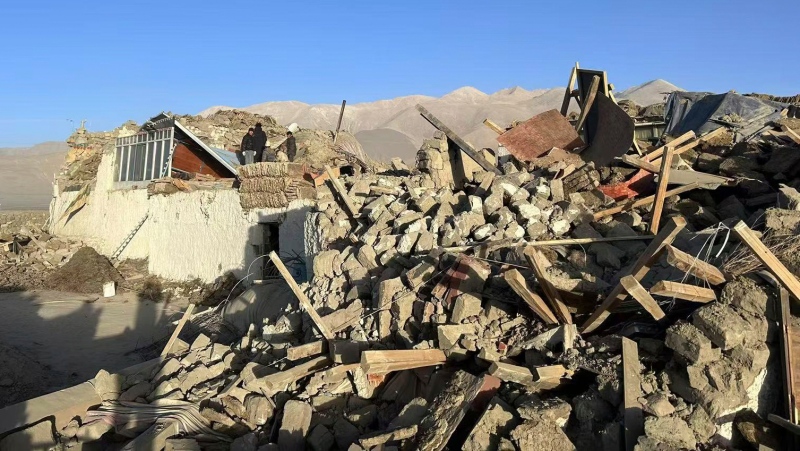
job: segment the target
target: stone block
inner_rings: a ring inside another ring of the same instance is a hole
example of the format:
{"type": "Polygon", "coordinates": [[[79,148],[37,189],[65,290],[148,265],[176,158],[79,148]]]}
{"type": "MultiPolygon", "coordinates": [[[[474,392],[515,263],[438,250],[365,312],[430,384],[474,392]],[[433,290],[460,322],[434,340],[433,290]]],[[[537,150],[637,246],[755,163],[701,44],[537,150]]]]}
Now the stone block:
{"type": "Polygon", "coordinates": [[[712,303],[698,309],[693,316],[693,324],[699,329],[716,345],[724,351],[731,349],[742,343],[747,333],[747,323],[732,307],[719,303],[712,303]]]}
{"type": "Polygon", "coordinates": [[[463,293],[457,297],[454,303],[450,321],[457,324],[469,317],[478,315],[482,312],[481,299],[478,297],[468,293],[463,293]]]}
{"type": "Polygon", "coordinates": [[[713,348],[711,340],[707,337],[696,327],[689,323],[680,321],[667,329],[665,342],[666,346],[674,351],[689,362],[694,363],[701,364],[710,362],[720,358],[721,352],[719,348],[713,348]]]}

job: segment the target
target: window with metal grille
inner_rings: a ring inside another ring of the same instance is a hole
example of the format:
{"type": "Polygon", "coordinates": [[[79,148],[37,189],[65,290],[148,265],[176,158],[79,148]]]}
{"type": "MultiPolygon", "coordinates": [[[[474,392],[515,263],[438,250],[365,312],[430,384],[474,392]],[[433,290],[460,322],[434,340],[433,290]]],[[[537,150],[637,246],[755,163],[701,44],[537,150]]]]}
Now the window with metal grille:
{"type": "Polygon", "coordinates": [[[163,128],[163,129],[144,131],[134,135],[117,138],[115,156],[115,181],[121,182],[136,181],[146,181],[161,178],[170,171],[170,156],[173,145],[173,127],[163,128]]]}

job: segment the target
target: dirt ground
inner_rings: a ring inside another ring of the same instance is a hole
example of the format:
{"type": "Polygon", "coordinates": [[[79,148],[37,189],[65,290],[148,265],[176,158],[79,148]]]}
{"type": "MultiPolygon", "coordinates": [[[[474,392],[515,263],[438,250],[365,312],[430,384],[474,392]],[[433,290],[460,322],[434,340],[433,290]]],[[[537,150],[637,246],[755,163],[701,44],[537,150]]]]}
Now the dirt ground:
{"type": "Polygon", "coordinates": [[[113,371],[130,366],[156,356],[158,351],[152,344],[169,336],[171,322],[178,319],[187,305],[186,301],[156,302],[143,299],[133,293],[126,293],[110,298],[49,291],[26,291],[11,293],[0,293],[0,308],[4,312],[0,317],[0,407],[41,395],[91,379],[101,368],[113,371]]]}

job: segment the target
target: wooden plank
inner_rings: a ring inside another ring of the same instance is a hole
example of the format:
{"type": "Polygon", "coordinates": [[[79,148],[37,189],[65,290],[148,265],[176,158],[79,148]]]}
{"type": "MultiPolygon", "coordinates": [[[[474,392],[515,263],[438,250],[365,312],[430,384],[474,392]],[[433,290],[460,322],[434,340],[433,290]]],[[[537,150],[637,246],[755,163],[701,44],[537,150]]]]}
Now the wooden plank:
{"type": "Polygon", "coordinates": [[[626,451],[633,451],[637,443],[640,436],[644,434],[644,417],[642,407],[638,400],[642,395],[641,391],[640,370],[637,343],[627,338],[623,337],[622,342],[623,386],[625,444],[626,451]]]}
{"type": "Polygon", "coordinates": [[[506,130],[487,118],[482,123],[495,132],[499,135],[504,133],[507,131],[506,130]]]}
{"type": "Polygon", "coordinates": [[[543,299],[528,289],[527,284],[524,278],[518,270],[512,269],[504,273],[504,278],[515,293],[522,298],[532,311],[546,323],[551,325],[558,324],[558,321],[553,313],[543,299]]]}
{"type": "Polygon", "coordinates": [[[632,155],[624,155],[620,158],[623,162],[631,166],[646,170],[647,171],[653,173],[658,173],[660,169],[658,166],[643,159],[632,155]]]}
{"type": "Polygon", "coordinates": [[[338,119],[337,125],[334,136],[333,142],[334,146],[337,142],[337,140],[341,126],[345,109],[346,105],[346,100],[343,100],[341,105],[340,112],[338,119]]]}
{"type": "Polygon", "coordinates": [[[418,431],[418,425],[414,424],[409,426],[397,428],[391,430],[375,432],[367,434],[358,439],[362,449],[370,450],[371,449],[386,449],[390,448],[380,446],[388,442],[401,441],[410,438],[416,435],[418,431]]]}
{"type": "Polygon", "coordinates": [[[418,361],[404,361],[389,363],[378,363],[362,364],[361,367],[365,373],[372,374],[384,374],[394,372],[414,369],[445,364],[446,360],[420,360],[418,361]]]}
{"type": "Polygon", "coordinates": [[[694,302],[707,303],[716,300],[716,294],[712,289],[670,281],[658,281],[650,290],[650,294],[655,295],[685,300],[694,302]]]}
{"type": "MultiPolygon", "coordinates": [[[[663,249],[673,241],[681,230],[686,226],[686,220],[681,217],[673,217],[666,223],[664,227],[629,269],[625,275],[631,275],[638,281],[642,279],[656,261],[663,249]]],[[[610,315],[609,311],[618,305],[618,303],[625,299],[626,295],[624,288],[621,284],[617,284],[601,304],[584,323],[581,328],[582,332],[589,333],[596,329],[610,315]]]]}
{"type": "Polygon", "coordinates": [[[453,376],[445,388],[435,398],[428,409],[427,414],[421,421],[418,434],[415,438],[413,449],[429,451],[439,451],[443,449],[456,429],[463,419],[473,401],[483,386],[484,378],[474,376],[460,369],[453,376]]]}
{"type": "Polygon", "coordinates": [[[297,346],[293,346],[287,349],[287,360],[294,361],[313,356],[321,355],[327,351],[327,342],[322,340],[312,342],[297,346]]]}
{"type": "Polygon", "coordinates": [[[654,160],[662,156],[666,147],[671,146],[674,148],[688,141],[692,140],[696,138],[695,131],[689,131],[647,154],[642,157],[643,160],[647,162],[654,162],[654,160]]]}
{"type": "Polygon", "coordinates": [[[566,117],[568,113],[569,105],[572,97],[572,93],[573,87],[577,79],[577,71],[579,67],[578,63],[576,62],[575,66],[572,68],[568,83],[565,89],[565,92],[560,112],[562,116],[566,117]]]}
{"type": "Polygon", "coordinates": [[[779,307],[778,316],[780,331],[780,339],[783,389],[784,395],[784,413],[792,423],[797,423],[797,419],[795,405],[794,364],[792,351],[792,347],[791,318],[788,291],[784,288],[778,285],[777,279],[773,279],[778,286],[779,296],[779,307]]]}
{"type": "MultiPolygon", "coordinates": [[[[604,217],[626,211],[653,203],[655,199],[655,195],[652,195],[639,200],[630,200],[619,205],[608,209],[597,212],[593,216],[594,220],[596,221],[604,217]]],[[[665,193],[665,198],[684,193],[700,187],[701,185],[697,183],[693,183],[688,185],[683,186],[670,190],[665,193]]]]}
{"type": "Polygon", "coordinates": [[[435,127],[441,131],[463,151],[479,165],[485,170],[500,175],[501,171],[497,167],[492,164],[471,146],[467,143],[458,135],[433,115],[424,107],[418,104],[415,106],[422,116],[426,119],[435,127]]]}
{"type": "Polygon", "coordinates": [[[552,305],[557,316],[566,324],[572,324],[572,318],[567,307],[561,299],[558,292],[545,274],[543,261],[544,257],[533,247],[526,247],[524,253],[525,256],[532,268],[546,296],[552,305]]]}
{"type": "Polygon", "coordinates": [[[327,327],[319,315],[314,309],[309,299],[300,288],[276,253],[273,251],[269,253],[269,258],[276,267],[299,301],[326,340],[332,340],[336,337],[327,327]]]}
{"type": "Polygon", "coordinates": [[[631,275],[627,275],[621,278],[620,283],[628,294],[636,300],[654,319],[659,320],[665,317],[665,313],[663,311],[647,290],[631,275]]]}
{"type": "Polygon", "coordinates": [[[358,216],[358,211],[350,199],[345,188],[334,174],[330,166],[325,164],[325,170],[330,180],[332,185],[343,201],[346,207],[346,210],[349,214],[352,219],[358,216]]]}
{"type": "Polygon", "coordinates": [[[373,351],[365,351],[361,353],[361,364],[364,365],[382,363],[390,363],[416,361],[431,360],[445,361],[446,357],[444,351],[437,349],[420,349],[418,350],[389,350],[383,351],[379,350],[373,351]]]}
{"type": "Polygon", "coordinates": [[[259,383],[263,384],[269,391],[271,395],[280,391],[285,391],[288,385],[302,378],[317,372],[332,364],[331,359],[326,356],[320,356],[309,361],[286,370],[265,376],[260,379],[259,383]]]}
{"type": "Polygon", "coordinates": [[[800,426],[792,422],[777,415],[770,413],[768,416],[768,420],[773,423],[782,427],[796,436],[800,436],[800,426]]]}
{"type": "Polygon", "coordinates": [[[576,124],[575,130],[579,133],[583,127],[586,119],[596,98],[600,82],[600,77],[596,75],[592,77],[592,79],[586,99],[583,99],[583,102],[580,114],[576,124]]]}
{"type": "Polygon", "coordinates": [[[673,155],[673,148],[667,147],[663,161],[662,159],[659,175],[659,180],[655,196],[654,203],[649,231],[654,234],[658,233],[663,208],[663,204],[666,197],[666,194],[673,155]]]}
{"type": "Polygon", "coordinates": [[[714,266],[700,259],[690,255],[670,245],[666,247],[667,253],[667,263],[676,268],[684,272],[688,273],[713,285],[718,285],[725,282],[727,279],[724,273],[714,266]]]}
{"type": "Polygon", "coordinates": [[[521,384],[528,384],[533,382],[533,373],[527,367],[501,362],[492,362],[488,370],[489,374],[503,381],[521,384]]]}
{"type": "Polygon", "coordinates": [[[355,371],[356,369],[361,368],[361,363],[354,363],[352,364],[341,364],[324,371],[322,374],[324,379],[336,379],[345,376],[347,372],[355,371]]]}
{"type": "Polygon", "coordinates": [[[194,311],[195,304],[189,304],[186,309],[177,326],[160,355],[163,357],[169,354],[175,343],[180,333],[187,322],[191,317],[194,311]]]}
{"type": "Polygon", "coordinates": [[[799,134],[792,129],[786,125],[785,124],[781,126],[782,131],[785,132],[788,137],[797,144],[800,144],[800,134],[799,134]]]}
{"type": "MultiPolygon", "coordinates": [[[[697,138],[691,142],[678,147],[673,146],[672,143],[668,144],[668,147],[673,147],[674,149],[673,155],[680,155],[687,151],[696,147],[704,141],[711,139],[720,135],[727,131],[727,128],[721,127],[705,135],[697,138]]],[[[656,159],[648,160],[656,164],[660,164],[660,158],[654,158],[656,159]]]]}

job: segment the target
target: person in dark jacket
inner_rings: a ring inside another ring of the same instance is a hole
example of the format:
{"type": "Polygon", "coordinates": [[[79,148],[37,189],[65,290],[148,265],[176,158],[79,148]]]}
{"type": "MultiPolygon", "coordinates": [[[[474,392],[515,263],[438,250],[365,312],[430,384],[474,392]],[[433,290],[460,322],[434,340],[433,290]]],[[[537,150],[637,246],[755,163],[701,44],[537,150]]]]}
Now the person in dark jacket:
{"type": "Polygon", "coordinates": [[[287,134],[286,145],[286,151],[288,159],[291,163],[294,161],[297,155],[297,150],[295,138],[292,132],[288,130],[287,134]]]}
{"type": "Polygon", "coordinates": [[[253,137],[253,145],[255,152],[255,162],[261,162],[263,157],[263,152],[266,146],[267,142],[267,137],[266,133],[262,129],[262,125],[259,121],[255,126],[253,137]]]}
{"type": "Polygon", "coordinates": [[[239,151],[236,154],[238,160],[241,165],[246,164],[246,155],[253,155],[251,154],[245,154],[245,152],[252,152],[254,149],[253,138],[254,132],[254,128],[251,127],[242,139],[239,151]]]}

